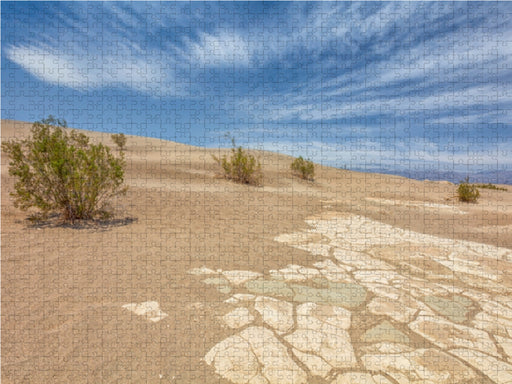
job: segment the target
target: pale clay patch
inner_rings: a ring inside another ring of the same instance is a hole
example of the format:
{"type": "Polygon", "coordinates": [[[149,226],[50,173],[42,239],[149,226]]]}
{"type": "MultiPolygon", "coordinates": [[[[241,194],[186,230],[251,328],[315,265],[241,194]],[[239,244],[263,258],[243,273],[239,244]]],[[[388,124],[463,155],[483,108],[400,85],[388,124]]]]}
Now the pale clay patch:
{"type": "Polygon", "coordinates": [[[143,316],[148,320],[153,322],[157,322],[162,320],[168,316],[168,314],[161,311],[160,307],[158,302],[154,301],[146,301],[148,302],[136,303],[132,303],[123,305],[122,307],[130,311],[139,316],[143,316]]]}

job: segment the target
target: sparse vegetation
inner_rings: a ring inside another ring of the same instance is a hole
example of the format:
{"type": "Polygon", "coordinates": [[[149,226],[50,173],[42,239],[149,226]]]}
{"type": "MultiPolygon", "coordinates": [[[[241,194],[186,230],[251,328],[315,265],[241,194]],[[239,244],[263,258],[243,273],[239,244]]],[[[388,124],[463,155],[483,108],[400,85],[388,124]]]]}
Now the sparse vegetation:
{"type": "Polygon", "coordinates": [[[127,142],[127,138],[126,137],[123,133],[118,133],[120,134],[113,134],[112,133],[111,138],[118,147],[120,151],[123,151],[125,148],[127,142]]]}
{"type": "Polygon", "coordinates": [[[16,178],[15,190],[11,195],[15,198],[14,205],[23,210],[35,207],[43,218],[50,213],[60,213],[65,221],[72,222],[83,219],[106,218],[111,215],[108,203],[112,197],[126,192],[126,188],[122,186],[124,175],[124,160],[123,153],[118,157],[114,156],[108,147],[102,144],[91,144],[87,136],[76,131],[66,132],[66,121],[49,117],[33,124],[30,139],[2,143],[2,150],[10,156],[9,174],[16,178]]]}
{"type": "Polygon", "coordinates": [[[255,185],[259,185],[262,176],[261,171],[261,164],[256,158],[240,146],[236,146],[234,138],[232,138],[232,147],[230,156],[225,155],[220,158],[212,155],[213,159],[222,167],[224,173],[224,177],[239,183],[255,185]]]}
{"type": "Polygon", "coordinates": [[[461,181],[457,189],[457,194],[460,201],[465,202],[476,202],[478,199],[480,195],[479,190],[478,190],[476,185],[472,184],[469,183],[469,177],[465,177],[467,178],[463,181],[461,181]]]}
{"type": "Polygon", "coordinates": [[[486,189],[503,191],[507,191],[507,189],[502,187],[497,187],[496,185],[489,183],[487,184],[476,184],[476,187],[482,189],[486,189]]]}
{"type": "Polygon", "coordinates": [[[309,159],[305,159],[301,156],[292,161],[291,168],[294,174],[306,180],[314,180],[314,164],[309,159]]]}

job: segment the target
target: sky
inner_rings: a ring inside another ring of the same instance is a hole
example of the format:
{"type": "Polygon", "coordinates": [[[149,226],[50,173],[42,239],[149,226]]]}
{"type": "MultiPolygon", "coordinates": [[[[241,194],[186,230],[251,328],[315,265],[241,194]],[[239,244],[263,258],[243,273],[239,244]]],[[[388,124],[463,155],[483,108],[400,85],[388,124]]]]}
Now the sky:
{"type": "Polygon", "coordinates": [[[512,3],[496,2],[166,2],[1,2],[1,117],[32,122],[51,115],[63,118],[74,128],[148,136],[208,147],[229,147],[228,133],[242,146],[306,157],[325,165],[362,170],[377,170],[398,173],[408,170],[471,173],[475,172],[512,171],[512,3]]]}

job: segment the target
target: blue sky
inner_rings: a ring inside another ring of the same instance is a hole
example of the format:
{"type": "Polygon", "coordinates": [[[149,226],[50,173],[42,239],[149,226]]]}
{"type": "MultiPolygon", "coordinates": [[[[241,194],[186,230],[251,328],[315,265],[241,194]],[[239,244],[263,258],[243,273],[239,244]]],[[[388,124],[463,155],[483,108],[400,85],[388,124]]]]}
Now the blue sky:
{"type": "Polygon", "coordinates": [[[399,2],[384,3],[256,2],[157,2],[2,2],[2,118],[35,121],[51,114],[66,119],[71,127],[149,136],[209,147],[229,146],[223,135],[229,131],[242,145],[308,157],[323,164],[354,169],[404,170],[408,169],[470,172],[492,170],[512,170],[512,3],[449,2],[445,3],[399,2]]]}

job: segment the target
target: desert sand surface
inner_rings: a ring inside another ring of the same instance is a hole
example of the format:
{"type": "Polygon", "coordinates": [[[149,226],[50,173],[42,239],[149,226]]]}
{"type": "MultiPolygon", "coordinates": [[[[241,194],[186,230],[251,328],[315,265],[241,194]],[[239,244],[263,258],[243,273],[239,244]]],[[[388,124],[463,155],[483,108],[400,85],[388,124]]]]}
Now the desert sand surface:
{"type": "MultiPolygon", "coordinates": [[[[291,156],[254,150],[261,161],[264,176],[261,187],[239,185],[218,176],[219,168],[211,156],[227,151],[206,149],[150,138],[128,136],[126,180],[128,194],[114,200],[115,218],[105,224],[61,225],[55,220],[36,224],[27,219],[28,213],[14,208],[11,195],[14,181],[8,174],[8,158],[2,154],[1,173],[1,348],[2,383],[337,383],[512,383],[512,186],[506,191],[482,189],[477,205],[456,201],[456,185],[446,182],[418,181],[395,176],[354,172],[316,165],[315,182],[307,182],[290,175],[291,156]]],[[[26,137],[32,124],[2,120],[1,140],[26,137]]],[[[114,148],[110,134],[84,131],[91,137],[114,148]]]]}

